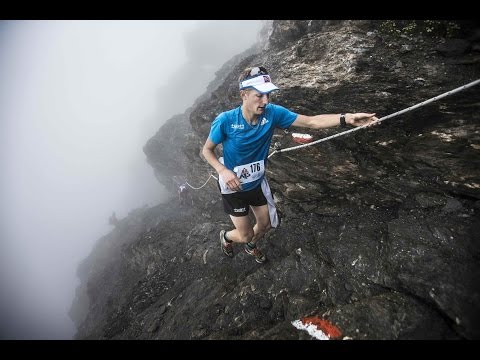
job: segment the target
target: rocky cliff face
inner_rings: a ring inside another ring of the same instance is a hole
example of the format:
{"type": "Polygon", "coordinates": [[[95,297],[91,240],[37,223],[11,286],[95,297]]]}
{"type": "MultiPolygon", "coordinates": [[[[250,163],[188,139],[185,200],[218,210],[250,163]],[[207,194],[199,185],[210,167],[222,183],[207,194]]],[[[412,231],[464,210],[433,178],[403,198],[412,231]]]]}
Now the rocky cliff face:
{"type": "MultiPolygon", "coordinates": [[[[181,207],[173,195],[170,203],[134,211],[101,240],[78,270],[81,283],[70,314],[78,326],[77,339],[312,339],[309,334],[291,324],[308,317],[316,319],[323,332],[337,339],[480,339],[479,235],[480,231],[480,85],[391,119],[377,126],[294,151],[276,153],[270,158],[267,175],[283,220],[280,227],[270,232],[259,245],[269,258],[266,264],[258,264],[238,246],[232,259],[223,256],[218,243],[218,231],[231,228],[229,217],[223,213],[220,196],[212,178],[201,190],[191,190],[194,207],[181,207]]],[[[266,41],[225,65],[202,97],[186,112],[169,120],[143,148],[160,181],[176,195],[175,176],[183,178],[196,187],[203,185],[213,171],[200,154],[214,116],[240,104],[236,79],[244,67],[261,64],[268,68],[276,85],[281,88],[272,101],[304,114],[374,111],[380,118],[480,78],[480,33],[477,23],[448,21],[275,21],[265,31],[266,41]]],[[[273,141],[279,149],[294,146],[290,132],[278,131],[273,141]]],[[[315,140],[343,131],[339,129],[308,131],[315,140]]]]}

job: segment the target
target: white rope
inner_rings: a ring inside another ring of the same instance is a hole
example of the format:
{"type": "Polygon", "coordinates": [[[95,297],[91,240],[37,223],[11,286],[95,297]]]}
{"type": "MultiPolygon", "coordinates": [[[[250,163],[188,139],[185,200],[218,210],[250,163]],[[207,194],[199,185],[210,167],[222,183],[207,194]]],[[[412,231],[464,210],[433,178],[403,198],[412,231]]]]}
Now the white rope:
{"type": "Polygon", "coordinates": [[[388,115],[368,124],[362,125],[340,133],[335,134],[331,136],[321,139],[317,140],[313,142],[292,147],[288,148],[281,149],[273,151],[268,157],[269,158],[276,153],[290,151],[309,146],[332,139],[353,132],[380,122],[394,117],[425,105],[460,91],[476,85],[480,83],[480,78],[474,81],[462,86],[427,100],[402,110],[388,115]]]}
{"type": "Polygon", "coordinates": [[[199,187],[195,187],[191,185],[186,181],[184,184],[184,185],[188,185],[191,188],[195,190],[198,190],[204,187],[212,177],[217,180],[218,180],[217,177],[216,177],[212,174],[211,173],[208,179],[207,179],[203,185],[199,187]]]}

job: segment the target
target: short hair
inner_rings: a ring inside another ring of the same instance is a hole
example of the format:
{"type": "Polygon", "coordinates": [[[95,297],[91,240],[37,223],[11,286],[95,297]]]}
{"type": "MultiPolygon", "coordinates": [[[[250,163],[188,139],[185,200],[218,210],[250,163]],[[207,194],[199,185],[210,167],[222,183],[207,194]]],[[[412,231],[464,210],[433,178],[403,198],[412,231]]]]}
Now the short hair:
{"type": "Polygon", "coordinates": [[[256,66],[254,67],[248,67],[244,69],[238,79],[238,82],[241,83],[241,82],[257,76],[260,75],[268,75],[268,72],[266,68],[262,66],[256,66]],[[252,74],[252,70],[254,70],[255,68],[254,74],[252,74]]]}

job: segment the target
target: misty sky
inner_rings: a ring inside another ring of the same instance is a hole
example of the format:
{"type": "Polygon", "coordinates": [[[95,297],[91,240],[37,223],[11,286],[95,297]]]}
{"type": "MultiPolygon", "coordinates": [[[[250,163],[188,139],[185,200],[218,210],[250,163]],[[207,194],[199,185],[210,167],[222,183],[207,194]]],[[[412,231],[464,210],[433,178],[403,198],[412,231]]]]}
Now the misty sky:
{"type": "Polygon", "coordinates": [[[83,21],[0,21],[0,327],[0,339],[70,339],[76,331],[67,315],[77,286],[76,267],[89,253],[96,240],[111,230],[107,220],[114,210],[120,219],[135,208],[156,205],[167,196],[164,187],[155,180],[152,169],[146,162],[142,147],[165,121],[191,104],[205,89],[217,68],[236,54],[253,44],[261,25],[259,21],[83,21]],[[173,81],[193,66],[199,77],[190,77],[189,90],[184,92],[185,84],[173,81]]]}

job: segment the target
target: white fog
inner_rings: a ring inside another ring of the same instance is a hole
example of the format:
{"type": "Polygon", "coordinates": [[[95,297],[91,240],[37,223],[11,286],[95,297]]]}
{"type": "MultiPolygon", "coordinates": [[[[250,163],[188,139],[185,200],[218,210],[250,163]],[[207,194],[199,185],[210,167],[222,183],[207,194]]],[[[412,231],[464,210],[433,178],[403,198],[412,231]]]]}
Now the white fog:
{"type": "Polygon", "coordinates": [[[172,115],[183,112],[205,89],[217,69],[233,56],[243,51],[253,44],[262,25],[260,21],[207,21],[201,20],[123,21],[0,21],[0,291],[0,339],[72,339],[76,330],[67,315],[78,283],[76,269],[79,263],[88,256],[96,240],[111,230],[108,219],[114,210],[119,220],[137,207],[157,205],[166,195],[164,187],[157,182],[142,150],[146,142],[172,115]],[[189,70],[192,76],[180,76],[189,70]]]}

